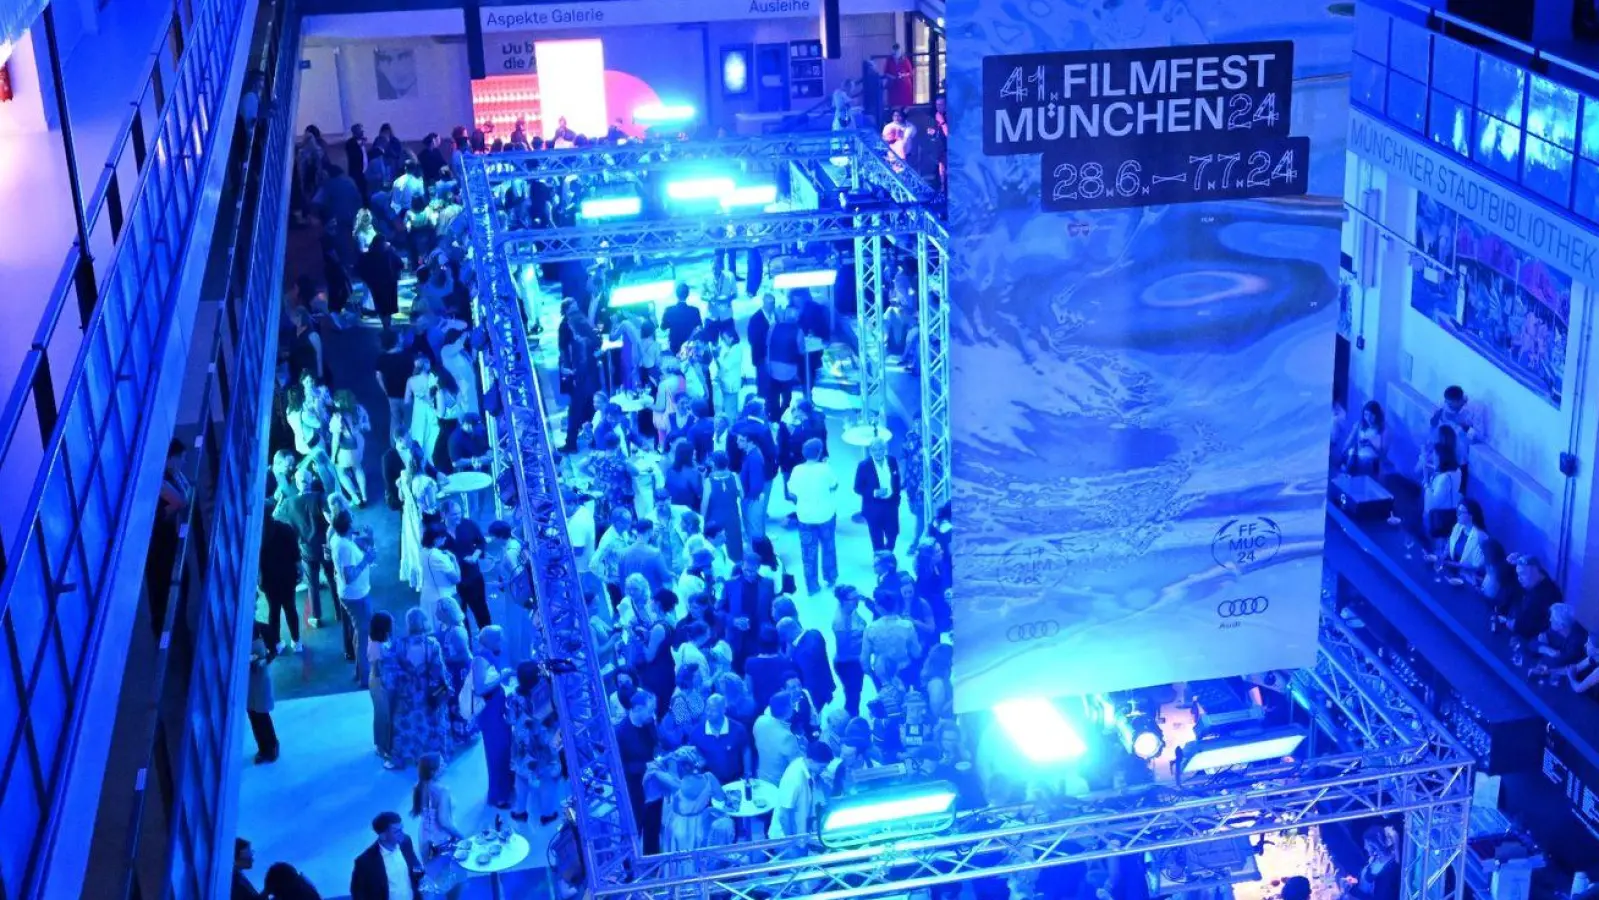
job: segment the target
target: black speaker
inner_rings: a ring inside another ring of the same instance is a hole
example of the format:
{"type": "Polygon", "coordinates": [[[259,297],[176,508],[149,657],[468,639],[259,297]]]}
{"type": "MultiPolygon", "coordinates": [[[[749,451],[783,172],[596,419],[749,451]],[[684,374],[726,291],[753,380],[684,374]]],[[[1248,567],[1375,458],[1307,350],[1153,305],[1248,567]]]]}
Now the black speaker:
{"type": "Polygon", "coordinates": [[[842,45],[839,0],[823,0],[819,26],[820,38],[824,58],[836,60],[842,58],[842,45]]]}

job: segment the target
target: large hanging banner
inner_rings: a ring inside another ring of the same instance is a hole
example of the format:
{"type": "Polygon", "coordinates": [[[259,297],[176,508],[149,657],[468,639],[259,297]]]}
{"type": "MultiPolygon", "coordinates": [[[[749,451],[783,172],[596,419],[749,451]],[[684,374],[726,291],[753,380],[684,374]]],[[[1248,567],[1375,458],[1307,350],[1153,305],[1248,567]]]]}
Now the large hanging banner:
{"type": "Polygon", "coordinates": [[[949,21],[950,209],[954,249],[952,426],[954,451],[956,695],[961,710],[986,709],[1011,698],[1099,693],[1314,664],[1316,651],[1338,283],[1353,3],[1294,0],[1239,5],[1235,0],[950,0],[949,21]]]}

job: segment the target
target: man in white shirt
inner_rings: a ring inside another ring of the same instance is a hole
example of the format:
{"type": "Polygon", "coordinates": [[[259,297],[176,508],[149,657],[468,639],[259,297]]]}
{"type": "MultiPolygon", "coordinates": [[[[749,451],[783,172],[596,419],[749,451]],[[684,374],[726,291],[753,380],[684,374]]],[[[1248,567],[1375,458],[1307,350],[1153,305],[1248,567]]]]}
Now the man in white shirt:
{"type": "Polygon", "coordinates": [[[756,756],[756,775],[760,780],[775,784],[781,779],[791,761],[802,756],[802,749],[789,724],[793,712],[792,697],[780,692],[773,695],[768,710],[758,717],[752,726],[752,735],[756,756]]]}
{"type": "Polygon", "coordinates": [[[370,620],[372,613],[370,602],[371,583],[370,572],[377,555],[362,547],[357,539],[350,512],[341,509],[333,518],[329,545],[337,590],[336,596],[341,608],[341,622],[346,659],[355,663],[355,681],[360,688],[367,688],[370,668],[367,659],[370,620]]]}
{"type": "Polygon", "coordinates": [[[632,544],[633,518],[631,513],[625,506],[612,510],[609,527],[594,546],[594,550],[589,559],[589,573],[603,585],[609,594],[613,609],[621,599],[623,582],[619,565],[622,553],[632,544]]]}
{"type": "Polygon", "coordinates": [[[815,815],[818,801],[826,797],[826,789],[820,789],[817,780],[831,763],[834,757],[830,747],[819,741],[811,741],[807,747],[805,755],[794,759],[785,770],[779,782],[770,834],[773,838],[806,834],[816,828],[815,815]]]}
{"type": "Polygon", "coordinates": [[[808,593],[813,596],[820,593],[821,584],[818,580],[818,550],[821,557],[821,578],[830,589],[838,580],[838,564],[836,550],[836,527],[838,479],[829,465],[822,459],[825,447],[820,439],[812,438],[805,443],[802,449],[805,460],[794,468],[787,479],[786,490],[790,502],[794,504],[799,527],[804,576],[808,593]]]}
{"type": "Polygon", "coordinates": [[[1435,428],[1442,425],[1451,427],[1455,434],[1455,450],[1460,476],[1460,491],[1466,493],[1469,478],[1470,450],[1472,444],[1481,440],[1481,428],[1475,408],[1468,407],[1469,400],[1463,388],[1452,384],[1444,390],[1443,403],[1433,415],[1431,424],[1435,428]]]}
{"type": "Polygon", "coordinates": [[[591,560],[595,550],[596,527],[592,497],[572,491],[568,491],[564,497],[564,504],[567,517],[567,529],[569,542],[580,577],[588,577],[591,567],[591,560]]]}

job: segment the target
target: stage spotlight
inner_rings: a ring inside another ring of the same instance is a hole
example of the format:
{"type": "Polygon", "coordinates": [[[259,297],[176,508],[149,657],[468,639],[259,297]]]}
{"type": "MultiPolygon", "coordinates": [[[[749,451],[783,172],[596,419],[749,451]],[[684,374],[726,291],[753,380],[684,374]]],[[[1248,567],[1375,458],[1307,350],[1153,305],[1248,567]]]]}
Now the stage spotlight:
{"type": "Polygon", "coordinates": [[[764,207],[769,206],[777,201],[777,189],[775,185],[755,185],[739,187],[720,197],[720,202],[724,209],[757,206],[764,207]]]}
{"type": "Polygon", "coordinates": [[[636,196],[632,197],[610,197],[586,199],[581,202],[579,212],[580,217],[589,220],[635,216],[641,212],[641,199],[636,196]]]}
{"type": "Polygon", "coordinates": [[[787,290],[817,288],[832,288],[835,284],[839,273],[835,270],[805,270],[777,274],[773,278],[772,285],[775,290],[787,290]]]}
{"type": "Polygon", "coordinates": [[[1031,761],[1038,764],[1056,764],[1075,760],[1087,753],[1087,745],[1056,705],[1049,700],[1038,698],[1024,698],[1003,702],[994,708],[995,717],[1015,746],[1031,761]]]}
{"type": "Polygon", "coordinates": [[[957,792],[947,781],[896,786],[841,799],[832,805],[824,815],[819,831],[819,840],[828,849],[840,849],[889,840],[900,840],[937,833],[951,827],[954,823],[957,792]]]}
{"type": "Polygon", "coordinates": [[[1166,748],[1164,736],[1155,717],[1147,712],[1142,712],[1134,708],[1129,714],[1119,719],[1116,726],[1124,748],[1130,753],[1142,760],[1151,760],[1160,756],[1166,748]]]}
{"type": "Polygon", "coordinates": [[[695,116],[696,110],[692,105],[682,104],[667,104],[654,103],[637,106],[634,110],[633,117],[635,124],[650,125],[676,124],[692,120],[695,116]]]}
{"type": "Polygon", "coordinates": [[[613,307],[650,304],[668,301],[675,296],[676,283],[670,280],[627,285],[621,285],[613,288],[610,294],[609,305],[613,307]]]}
{"type": "Polygon", "coordinates": [[[1256,732],[1229,737],[1201,740],[1181,747],[1178,752],[1179,774],[1185,778],[1202,773],[1214,773],[1222,770],[1261,762],[1279,760],[1292,756],[1307,738],[1307,733],[1298,727],[1256,732]]]}
{"type": "Polygon", "coordinates": [[[735,186],[732,178],[722,177],[706,177],[669,182],[666,186],[667,196],[673,200],[689,201],[718,200],[734,192],[735,186]]]}

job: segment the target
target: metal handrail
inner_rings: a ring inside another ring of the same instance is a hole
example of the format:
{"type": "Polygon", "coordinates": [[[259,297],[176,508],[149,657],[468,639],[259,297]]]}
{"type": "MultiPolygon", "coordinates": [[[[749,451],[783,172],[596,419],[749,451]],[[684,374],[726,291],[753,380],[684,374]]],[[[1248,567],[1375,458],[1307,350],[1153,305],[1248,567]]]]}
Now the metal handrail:
{"type": "MultiPolygon", "coordinates": [[[[124,211],[134,209],[143,191],[150,152],[144,128],[146,99],[154,99],[153,118],[162,123],[170,99],[162,67],[165,62],[176,75],[187,47],[184,35],[193,20],[193,0],[175,0],[167,27],[162,29],[150,52],[148,69],[132,102],[133,112],[118,131],[93,192],[86,198],[83,212],[91,239],[103,221],[109,226],[112,244],[111,261],[116,259],[127,222],[124,211]],[[135,186],[124,204],[121,168],[131,148],[134,159],[135,186]]],[[[59,401],[70,394],[70,374],[59,395],[55,390],[57,379],[50,362],[50,351],[70,295],[77,289],[80,315],[78,352],[74,354],[74,372],[80,368],[84,334],[94,325],[99,303],[99,278],[115,267],[103,266],[98,277],[89,250],[74,238],[4,407],[0,407],[0,471],[4,471],[31,398],[40,419],[41,451],[46,450],[60,418],[59,401]]],[[[0,578],[9,568],[11,547],[7,542],[20,535],[0,533],[0,578]]],[[[24,533],[31,519],[25,512],[18,533],[24,533]]]]}
{"type": "Polygon", "coordinates": [[[1477,46],[1478,51],[1485,51],[1549,78],[1562,86],[1588,94],[1599,94],[1599,71],[1493,30],[1417,0],[1370,0],[1373,6],[1389,13],[1401,16],[1436,33],[1446,34],[1450,28],[1466,32],[1487,42],[1487,46],[1477,46]]]}

